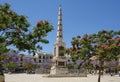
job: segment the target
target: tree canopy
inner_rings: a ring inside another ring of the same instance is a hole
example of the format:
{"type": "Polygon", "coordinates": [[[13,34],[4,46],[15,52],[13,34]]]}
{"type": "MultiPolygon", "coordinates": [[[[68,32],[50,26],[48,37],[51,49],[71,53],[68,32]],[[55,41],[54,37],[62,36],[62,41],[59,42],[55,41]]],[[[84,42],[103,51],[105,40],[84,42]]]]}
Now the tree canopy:
{"type": "Polygon", "coordinates": [[[23,15],[20,15],[14,11],[10,9],[10,4],[6,3],[4,5],[0,5],[0,53],[2,53],[8,50],[8,48],[7,47],[11,45],[18,49],[20,51],[27,51],[31,53],[31,52],[35,53],[35,51],[39,50],[37,49],[41,50],[42,47],[38,44],[41,43],[48,43],[49,41],[45,38],[52,29],[53,31],[53,26],[51,25],[49,21],[45,20],[41,21],[41,20],[37,22],[37,23],[33,28],[33,30],[29,30],[30,24],[27,20],[27,17],[23,15]]]}
{"type": "Polygon", "coordinates": [[[118,59],[118,55],[120,55],[120,31],[116,31],[110,30],[111,31],[104,30],[100,31],[98,33],[89,35],[87,34],[83,35],[82,37],[78,36],[73,38],[71,42],[72,46],[72,47],[67,49],[66,51],[71,57],[74,63],[75,62],[78,60],[83,60],[84,62],[82,63],[86,63],[87,66],[90,66],[90,61],[93,60],[98,60],[99,62],[98,66],[97,67],[99,71],[99,77],[98,82],[100,82],[100,78],[101,72],[104,68],[104,63],[108,62],[109,61],[116,61],[118,59]]]}
{"type": "MultiPolygon", "coordinates": [[[[3,71],[2,64],[4,56],[5,53],[9,51],[10,51],[12,45],[12,48],[13,46],[12,51],[14,47],[14,49],[18,49],[18,51],[28,51],[29,53],[33,53],[33,55],[34,55],[36,51],[41,50],[42,48],[39,43],[49,43],[49,41],[45,38],[48,34],[49,32],[53,30],[53,26],[51,25],[49,21],[45,20],[41,20],[37,22],[37,23],[33,28],[33,30],[29,30],[30,26],[30,24],[27,19],[27,16],[21,15],[20,16],[17,12],[13,11],[10,7],[10,4],[6,3],[3,5],[0,4],[0,67],[1,65],[0,70],[0,72],[3,76],[4,78],[3,71]]],[[[15,64],[11,64],[12,66],[10,67],[15,67],[15,64]]]]}

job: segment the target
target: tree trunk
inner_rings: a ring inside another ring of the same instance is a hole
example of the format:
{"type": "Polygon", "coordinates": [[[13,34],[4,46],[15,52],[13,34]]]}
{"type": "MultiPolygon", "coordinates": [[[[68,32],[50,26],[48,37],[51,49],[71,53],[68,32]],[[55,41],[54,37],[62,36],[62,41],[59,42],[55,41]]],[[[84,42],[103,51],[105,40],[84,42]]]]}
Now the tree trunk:
{"type": "Polygon", "coordinates": [[[99,68],[99,73],[98,78],[98,82],[100,82],[101,78],[101,68],[99,68]]]}
{"type": "Polygon", "coordinates": [[[4,80],[5,77],[4,76],[2,64],[0,61],[0,82],[5,82],[5,78],[4,80]]]}
{"type": "Polygon", "coordinates": [[[99,82],[101,81],[101,73],[103,72],[101,72],[103,69],[103,63],[105,62],[101,61],[99,64],[100,64],[99,70],[98,81],[99,82]]]}

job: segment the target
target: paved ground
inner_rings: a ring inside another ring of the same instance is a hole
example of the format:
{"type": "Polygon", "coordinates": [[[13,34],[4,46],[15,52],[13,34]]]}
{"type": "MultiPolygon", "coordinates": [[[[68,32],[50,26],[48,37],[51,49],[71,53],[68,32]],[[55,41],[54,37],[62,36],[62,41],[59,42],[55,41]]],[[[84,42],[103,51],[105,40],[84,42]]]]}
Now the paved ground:
{"type": "MultiPolygon", "coordinates": [[[[58,78],[52,78],[42,77],[47,75],[35,74],[5,74],[5,82],[97,82],[98,75],[89,75],[86,77],[65,77],[63,78],[64,77],[58,78]]],[[[116,76],[104,75],[103,77],[102,75],[101,82],[120,82],[120,78],[117,74],[116,76]]]]}

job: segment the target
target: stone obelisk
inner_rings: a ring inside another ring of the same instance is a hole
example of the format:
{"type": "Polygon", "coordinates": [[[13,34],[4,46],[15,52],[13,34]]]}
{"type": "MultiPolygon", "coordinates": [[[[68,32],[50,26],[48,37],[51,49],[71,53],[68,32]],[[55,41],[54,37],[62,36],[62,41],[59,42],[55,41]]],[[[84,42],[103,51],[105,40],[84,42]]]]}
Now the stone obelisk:
{"type": "Polygon", "coordinates": [[[60,5],[58,15],[58,24],[57,35],[57,39],[54,45],[54,53],[53,62],[53,66],[52,66],[50,74],[55,75],[62,75],[66,73],[67,73],[67,66],[66,68],[67,62],[67,58],[64,52],[65,46],[66,46],[65,42],[61,41],[63,40],[63,35],[62,31],[63,33],[62,26],[62,8],[60,5]]]}

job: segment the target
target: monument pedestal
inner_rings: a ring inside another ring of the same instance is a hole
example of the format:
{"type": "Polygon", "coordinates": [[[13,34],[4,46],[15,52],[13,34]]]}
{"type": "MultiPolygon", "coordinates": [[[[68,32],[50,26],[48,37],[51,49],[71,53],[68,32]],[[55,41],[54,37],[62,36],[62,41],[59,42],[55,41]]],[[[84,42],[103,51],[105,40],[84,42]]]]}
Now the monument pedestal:
{"type": "Polygon", "coordinates": [[[50,75],[46,77],[87,77],[87,73],[80,73],[76,72],[78,73],[74,72],[72,73],[67,69],[69,68],[62,68],[54,67],[54,66],[51,68],[50,75]]]}
{"type": "Polygon", "coordinates": [[[68,74],[68,68],[61,68],[54,66],[51,68],[50,75],[51,76],[64,76],[68,74]]]}

